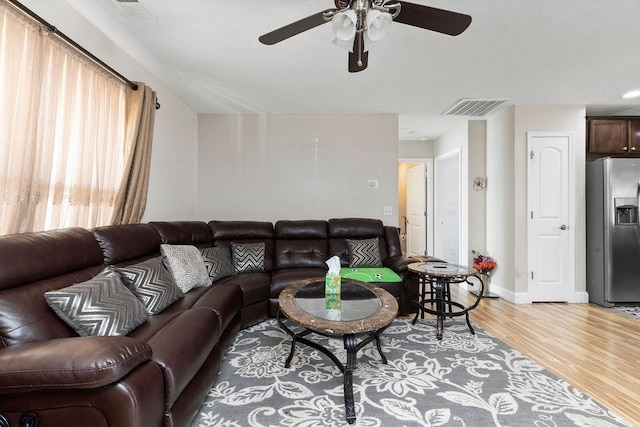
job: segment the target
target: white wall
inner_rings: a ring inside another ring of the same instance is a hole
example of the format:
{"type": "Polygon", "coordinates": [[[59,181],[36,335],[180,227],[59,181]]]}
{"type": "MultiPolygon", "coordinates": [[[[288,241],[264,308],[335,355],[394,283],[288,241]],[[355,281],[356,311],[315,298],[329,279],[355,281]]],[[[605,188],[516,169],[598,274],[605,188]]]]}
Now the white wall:
{"type": "Polygon", "coordinates": [[[486,238],[485,234],[486,226],[486,189],[477,191],[473,189],[473,182],[476,177],[481,178],[485,178],[486,174],[486,162],[485,158],[486,148],[486,122],[483,120],[474,120],[469,122],[468,145],[468,174],[467,181],[462,183],[468,188],[468,252],[465,263],[468,265],[473,265],[473,250],[485,254],[486,250],[486,238]]]}
{"type": "MultiPolygon", "coordinates": [[[[435,140],[434,155],[436,159],[447,154],[459,149],[460,161],[460,181],[461,185],[460,192],[460,231],[461,240],[459,249],[460,263],[464,264],[470,251],[468,238],[469,232],[469,217],[468,194],[469,188],[466,184],[469,178],[469,121],[457,127],[435,140]]],[[[434,165],[434,176],[437,176],[437,161],[434,165]]],[[[436,232],[435,239],[437,244],[438,237],[436,232]]],[[[435,188],[438,188],[437,181],[435,188]]]]}
{"type": "Polygon", "coordinates": [[[493,257],[499,265],[492,273],[492,290],[503,289],[513,295],[515,274],[514,263],[515,228],[514,203],[514,107],[509,107],[493,116],[487,120],[486,155],[486,174],[487,178],[486,201],[486,248],[487,254],[493,257]]]}
{"type": "Polygon", "coordinates": [[[574,206],[575,216],[572,220],[575,236],[574,247],[576,254],[574,291],[578,295],[583,294],[586,288],[585,267],[585,238],[586,228],[584,215],[585,207],[585,106],[515,106],[504,110],[487,121],[487,252],[496,258],[499,266],[492,278],[492,288],[506,291],[502,296],[514,302],[528,302],[527,224],[527,132],[571,131],[575,135],[573,151],[572,168],[576,191],[571,202],[574,206]]]}
{"type": "Polygon", "coordinates": [[[202,219],[266,220],[273,221],[280,219],[327,219],[335,217],[362,217],[379,218],[387,225],[399,225],[396,211],[398,196],[398,124],[396,115],[326,115],[294,114],[248,115],[199,115],[199,164],[198,216],[202,219]],[[392,216],[383,216],[383,206],[393,207],[392,216]],[[378,180],[378,188],[367,188],[367,180],[378,180]]]}
{"type": "Polygon", "coordinates": [[[196,169],[197,149],[197,114],[176,96],[153,75],[90,23],[64,0],[20,0],[23,4],[127,78],[132,81],[142,81],[157,92],[161,108],[156,111],[154,137],[147,208],[142,222],[154,220],[195,219],[197,204],[197,173],[196,169]]]}
{"type": "Polygon", "coordinates": [[[557,131],[568,131],[573,132],[575,136],[574,141],[572,167],[576,193],[570,203],[574,204],[575,217],[570,221],[576,238],[574,248],[576,252],[575,279],[575,293],[586,292],[586,278],[585,274],[586,262],[586,226],[585,211],[586,207],[585,192],[585,154],[586,140],[585,121],[586,111],[584,106],[516,106],[514,127],[515,139],[514,164],[515,168],[514,181],[515,185],[514,204],[515,208],[514,212],[516,223],[521,225],[515,229],[514,261],[515,271],[515,292],[527,292],[528,287],[527,260],[527,231],[526,227],[527,209],[527,194],[526,190],[527,170],[527,132],[532,131],[544,132],[557,131]]]}

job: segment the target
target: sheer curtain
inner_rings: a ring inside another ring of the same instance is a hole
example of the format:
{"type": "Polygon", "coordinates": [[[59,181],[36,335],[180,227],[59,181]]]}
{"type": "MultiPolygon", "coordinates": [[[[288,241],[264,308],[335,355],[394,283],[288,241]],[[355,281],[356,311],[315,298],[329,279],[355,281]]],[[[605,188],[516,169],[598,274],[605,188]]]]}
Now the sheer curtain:
{"type": "MultiPolygon", "coordinates": [[[[128,125],[127,105],[134,105],[141,95],[70,47],[6,3],[0,0],[0,124],[0,234],[6,234],[76,226],[91,227],[110,224],[115,214],[115,204],[123,182],[130,182],[128,166],[137,167],[132,154],[138,130],[136,126],[128,125]]],[[[143,193],[146,198],[146,181],[143,193]]]]}

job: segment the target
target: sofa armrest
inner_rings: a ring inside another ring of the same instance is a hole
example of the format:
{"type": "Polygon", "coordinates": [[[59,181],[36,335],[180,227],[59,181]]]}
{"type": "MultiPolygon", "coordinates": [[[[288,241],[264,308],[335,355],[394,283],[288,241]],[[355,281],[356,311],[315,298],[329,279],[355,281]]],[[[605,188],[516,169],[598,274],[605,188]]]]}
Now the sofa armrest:
{"type": "Polygon", "coordinates": [[[118,381],[140,364],[150,359],[152,352],[151,348],[145,343],[129,337],[115,336],[113,337],[77,337],[56,339],[10,346],[0,350],[0,393],[23,392],[45,389],[97,388],[118,381]]]}
{"type": "Polygon", "coordinates": [[[392,257],[388,257],[383,260],[383,265],[388,268],[392,269],[394,271],[398,274],[401,275],[407,271],[407,266],[412,263],[417,262],[415,259],[409,258],[402,256],[396,256],[392,257]]]}

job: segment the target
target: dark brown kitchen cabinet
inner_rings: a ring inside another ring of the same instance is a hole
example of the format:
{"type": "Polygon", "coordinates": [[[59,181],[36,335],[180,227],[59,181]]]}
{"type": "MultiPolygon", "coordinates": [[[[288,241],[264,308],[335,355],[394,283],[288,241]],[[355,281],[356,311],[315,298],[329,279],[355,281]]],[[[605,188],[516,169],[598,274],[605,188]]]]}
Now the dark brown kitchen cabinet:
{"type": "Polygon", "coordinates": [[[588,140],[587,149],[589,154],[602,155],[609,155],[613,157],[640,156],[640,117],[636,119],[623,118],[625,119],[612,118],[602,119],[588,119],[588,140]]]}

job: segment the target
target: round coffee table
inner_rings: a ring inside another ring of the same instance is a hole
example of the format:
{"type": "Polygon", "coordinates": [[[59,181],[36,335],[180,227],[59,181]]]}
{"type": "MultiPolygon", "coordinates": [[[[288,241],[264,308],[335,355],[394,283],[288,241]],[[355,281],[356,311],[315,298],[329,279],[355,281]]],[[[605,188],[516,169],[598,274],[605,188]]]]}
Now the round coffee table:
{"type": "Polygon", "coordinates": [[[284,367],[289,367],[295,351],[296,342],[302,343],[318,350],[327,356],[343,372],[345,411],[347,420],[350,424],[356,421],[352,376],[356,366],[356,353],[374,339],[383,363],[388,363],[380,345],[379,336],[393,321],[397,315],[398,306],[394,297],[385,290],[367,283],[343,279],[340,294],[325,294],[325,277],[303,280],[293,284],[282,291],[279,297],[279,307],[277,319],[284,331],[292,337],[291,350],[284,367]],[[345,366],[329,349],[305,337],[313,332],[325,336],[342,338],[348,355],[345,366]],[[286,319],[302,327],[302,331],[295,332],[285,324],[286,319]],[[364,337],[358,342],[358,336],[364,337]]]}

